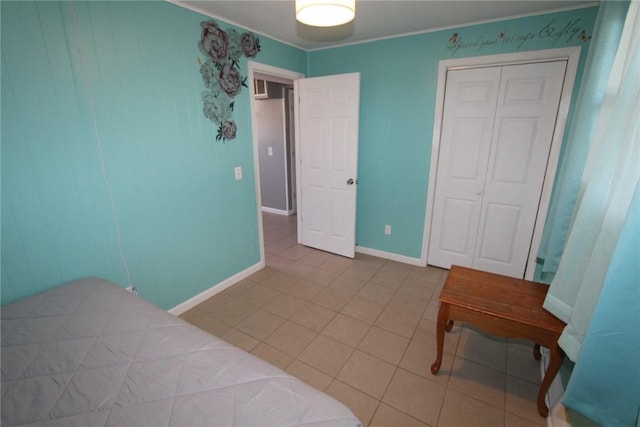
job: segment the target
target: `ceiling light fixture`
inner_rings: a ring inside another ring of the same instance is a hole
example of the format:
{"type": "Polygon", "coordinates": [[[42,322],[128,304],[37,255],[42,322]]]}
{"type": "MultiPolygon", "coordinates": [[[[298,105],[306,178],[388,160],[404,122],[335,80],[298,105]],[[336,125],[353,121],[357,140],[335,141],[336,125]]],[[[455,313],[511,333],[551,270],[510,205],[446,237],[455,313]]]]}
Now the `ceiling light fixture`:
{"type": "Polygon", "coordinates": [[[321,27],[328,27],[340,25],[347,23],[354,19],[355,15],[355,0],[295,0],[296,15],[296,19],[306,25],[321,27]]]}

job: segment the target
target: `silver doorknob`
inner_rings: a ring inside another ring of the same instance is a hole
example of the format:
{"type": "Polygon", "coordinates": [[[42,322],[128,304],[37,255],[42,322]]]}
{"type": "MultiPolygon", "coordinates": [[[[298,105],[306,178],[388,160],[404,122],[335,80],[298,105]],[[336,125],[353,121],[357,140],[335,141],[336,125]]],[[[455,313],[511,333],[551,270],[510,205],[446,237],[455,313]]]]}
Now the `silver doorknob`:
{"type": "Polygon", "coordinates": [[[352,185],[354,184],[354,180],[351,178],[347,180],[347,185],[352,185]]]}

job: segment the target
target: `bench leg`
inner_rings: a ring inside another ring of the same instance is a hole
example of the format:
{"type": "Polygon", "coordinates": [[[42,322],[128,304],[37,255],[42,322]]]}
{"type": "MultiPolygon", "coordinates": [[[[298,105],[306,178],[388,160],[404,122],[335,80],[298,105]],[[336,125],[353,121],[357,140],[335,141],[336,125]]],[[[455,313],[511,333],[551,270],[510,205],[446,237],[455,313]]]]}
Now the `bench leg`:
{"type": "Polygon", "coordinates": [[[545,402],[545,397],[552,381],[556,375],[561,365],[565,355],[556,342],[550,348],[550,360],[538,393],[537,402],[538,410],[541,416],[545,417],[548,415],[549,409],[545,402]]]}
{"type": "Polygon", "coordinates": [[[449,312],[449,305],[445,303],[441,303],[440,308],[438,313],[437,326],[437,356],[435,362],[431,366],[431,373],[435,375],[439,372],[442,360],[443,354],[443,350],[445,330],[451,330],[453,322],[448,320],[449,312]]]}
{"type": "Polygon", "coordinates": [[[533,352],[534,358],[537,361],[541,360],[542,355],[540,349],[540,345],[541,344],[535,343],[533,352]]]}

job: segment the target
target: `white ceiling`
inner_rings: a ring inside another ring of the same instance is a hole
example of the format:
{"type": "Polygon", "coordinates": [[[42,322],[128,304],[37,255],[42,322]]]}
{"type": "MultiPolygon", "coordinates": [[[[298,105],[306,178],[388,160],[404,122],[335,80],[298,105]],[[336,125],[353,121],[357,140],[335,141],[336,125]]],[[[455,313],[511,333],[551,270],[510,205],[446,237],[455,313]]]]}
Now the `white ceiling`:
{"type": "Polygon", "coordinates": [[[173,3],[215,18],[220,19],[269,37],[306,50],[310,50],[408,34],[495,20],[499,20],[511,17],[563,10],[597,4],[599,1],[563,0],[510,0],[489,1],[485,0],[356,0],[356,20],[342,26],[329,28],[310,27],[295,21],[294,0],[260,0],[210,1],[168,0],[173,3]]]}

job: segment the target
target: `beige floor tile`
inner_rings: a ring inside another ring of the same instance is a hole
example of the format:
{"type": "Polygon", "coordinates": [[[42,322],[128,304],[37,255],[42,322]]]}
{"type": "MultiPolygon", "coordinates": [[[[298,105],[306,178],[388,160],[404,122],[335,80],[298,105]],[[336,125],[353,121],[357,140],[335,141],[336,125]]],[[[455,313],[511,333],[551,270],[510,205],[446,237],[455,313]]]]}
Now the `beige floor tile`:
{"type": "Polygon", "coordinates": [[[430,300],[424,313],[423,314],[423,318],[434,322],[437,322],[437,317],[440,305],[438,300],[434,299],[430,300]]]}
{"type": "Polygon", "coordinates": [[[270,267],[267,266],[248,277],[248,279],[254,282],[261,283],[267,280],[278,273],[278,272],[270,267]]]}
{"type": "Polygon", "coordinates": [[[207,332],[213,335],[220,337],[230,330],[231,326],[224,323],[210,315],[202,318],[195,322],[194,325],[207,332]]]}
{"type": "Polygon", "coordinates": [[[339,273],[324,269],[321,265],[320,267],[316,268],[310,272],[304,277],[307,281],[324,286],[328,285],[336,279],[339,275],[339,273]]]}
{"type": "Polygon", "coordinates": [[[383,305],[386,305],[390,300],[395,292],[396,291],[380,285],[369,283],[363,287],[358,294],[361,298],[383,305]]]}
{"type": "Polygon", "coordinates": [[[307,301],[311,300],[323,290],[323,287],[319,285],[302,279],[298,279],[295,283],[292,284],[289,288],[284,291],[287,294],[303,299],[307,301]]]}
{"type": "Polygon", "coordinates": [[[283,251],[279,253],[280,256],[286,258],[293,260],[298,260],[303,257],[312,253],[313,249],[302,245],[296,244],[283,251]]]}
{"type": "Polygon", "coordinates": [[[412,270],[409,274],[411,277],[430,282],[438,284],[445,279],[448,273],[448,270],[430,266],[422,267],[412,270]]]}
{"type": "Polygon", "coordinates": [[[351,317],[370,324],[373,324],[382,311],[384,307],[383,305],[364,299],[358,296],[354,296],[341,311],[343,313],[351,317]]]}
{"type": "Polygon", "coordinates": [[[351,297],[359,292],[366,282],[366,279],[359,278],[352,276],[342,275],[338,277],[328,285],[331,288],[338,290],[347,295],[351,297]]]}
{"type": "Polygon", "coordinates": [[[413,295],[409,293],[398,290],[392,297],[387,306],[390,307],[394,307],[417,316],[422,317],[425,310],[430,300],[426,298],[413,295]]]}
{"type": "Polygon", "coordinates": [[[247,278],[243,280],[234,284],[225,290],[224,293],[240,299],[239,296],[241,296],[247,291],[257,285],[258,285],[258,282],[253,281],[247,278]]]}
{"type": "Polygon", "coordinates": [[[199,320],[205,317],[206,315],[207,314],[202,311],[197,308],[199,307],[195,307],[179,315],[178,317],[192,324],[196,324],[198,320],[199,320]]]}
{"type": "Polygon", "coordinates": [[[411,340],[407,348],[399,365],[402,368],[427,379],[440,385],[447,386],[453,363],[454,355],[444,352],[439,372],[435,375],[431,374],[430,367],[435,360],[437,355],[435,342],[424,342],[411,340]]]}
{"type": "Polygon", "coordinates": [[[332,255],[328,260],[321,265],[324,269],[336,272],[341,274],[348,269],[353,262],[353,260],[335,255],[332,255]]]}
{"type": "Polygon", "coordinates": [[[290,321],[286,321],[277,329],[264,340],[264,342],[296,358],[304,348],[316,337],[317,333],[311,330],[290,321]]]}
{"type": "Polygon", "coordinates": [[[320,390],[325,390],[351,408],[366,426],[445,426],[490,425],[512,427],[545,426],[545,419],[537,414],[536,399],[539,381],[539,366],[532,356],[532,344],[522,340],[508,340],[487,334],[470,325],[456,322],[453,331],[445,334],[444,355],[440,372],[434,377],[429,369],[436,356],[436,323],[439,306],[438,297],[447,276],[447,270],[431,267],[417,267],[360,254],[353,260],[298,245],[296,241],[296,217],[263,214],[267,267],[202,303],[180,317],[281,368],[320,390]]]}
{"type": "Polygon", "coordinates": [[[293,262],[288,259],[279,256],[270,251],[269,246],[265,246],[265,261],[268,266],[277,270],[281,270],[293,262]]]}
{"type": "Polygon", "coordinates": [[[394,365],[398,365],[408,345],[409,339],[385,330],[374,326],[369,331],[357,348],[362,351],[394,365]]]}
{"type": "MultiPolygon", "coordinates": [[[[424,318],[422,318],[415,331],[412,340],[423,342],[434,346],[434,350],[436,347],[437,323],[424,318]]],[[[455,323],[452,329],[450,332],[445,332],[443,350],[448,353],[455,354],[457,349],[461,334],[463,329],[461,324],[455,323]]]]}
{"type": "Polygon", "coordinates": [[[316,268],[316,267],[305,264],[296,261],[291,263],[283,268],[282,270],[287,273],[299,277],[303,277],[308,274],[316,268]]]}
{"type": "Polygon", "coordinates": [[[336,377],[339,380],[377,399],[381,399],[395,371],[395,366],[391,364],[364,353],[356,350],[342,368],[336,377]]]}
{"type": "Polygon", "coordinates": [[[340,291],[332,288],[326,287],[319,292],[311,301],[316,304],[337,312],[341,311],[343,308],[351,298],[351,296],[340,291]]]}
{"type": "Polygon", "coordinates": [[[260,343],[260,341],[234,328],[232,328],[220,338],[237,347],[248,352],[249,352],[260,343]]]}
{"type": "Polygon", "coordinates": [[[456,352],[456,355],[475,362],[479,363],[497,370],[506,371],[507,345],[506,339],[486,333],[468,324],[465,323],[456,352]]]}
{"type": "Polygon", "coordinates": [[[417,297],[422,298],[431,299],[434,292],[437,287],[436,283],[429,282],[416,279],[410,276],[403,283],[398,292],[408,294],[417,297]]]}
{"type": "Polygon", "coordinates": [[[540,384],[541,380],[541,368],[540,361],[536,361],[533,355],[533,350],[534,344],[531,342],[526,342],[526,344],[517,344],[509,342],[507,349],[507,374],[523,379],[536,384],[540,384]]]}
{"type": "Polygon", "coordinates": [[[254,355],[285,371],[294,359],[290,356],[275,348],[263,342],[257,345],[251,352],[254,355]]]}
{"type": "Polygon", "coordinates": [[[330,258],[330,254],[329,253],[317,250],[313,250],[313,251],[305,255],[298,259],[299,262],[316,267],[320,266],[330,258]]]}
{"type": "Polygon", "coordinates": [[[385,270],[384,267],[379,271],[370,279],[369,283],[379,285],[393,290],[397,290],[401,285],[407,275],[407,272],[391,271],[385,270]]]}
{"type": "Polygon", "coordinates": [[[223,292],[215,295],[207,299],[194,308],[206,314],[208,314],[215,310],[224,306],[228,303],[236,299],[236,298],[229,294],[230,289],[237,285],[241,288],[242,287],[238,284],[232,286],[223,292]]]}
{"type": "Polygon", "coordinates": [[[266,304],[277,296],[280,293],[264,285],[258,284],[248,289],[243,292],[235,295],[237,298],[249,303],[255,306],[260,307],[266,304]]]}
{"type": "Polygon", "coordinates": [[[506,374],[502,371],[498,371],[477,363],[462,358],[456,357],[454,361],[449,381],[449,388],[486,403],[503,410],[505,402],[506,374]]]}
{"type": "Polygon", "coordinates": [[[295,276],[280,272],[275,273],[277,274],[272,275],[263,281],[262,284],[274,290],[282,292],[288,289],[292,285],[299,279],[295,276]]]}
{"type": "Polygon", "coordinates": [[[306,301],[297,297],[282,293],[267,303],[262,308],[270,313],[275,314],[286,319],[288,319],[305,305],[306,301]]]}
{"type": "Polygon", "coordinates": [[[428,425],[382,402],[378,407],[373,418],[368,427],[429,427],[428,425]]]}
{"type": "Polygon", "coordinates": [[[256,312],[237,325],[237,329],[260,340],[264,340],[267,336],[277,329],[286,320],[263,310],[257,310],[256,312]]]}
{"type": "Polygon", "coordinates": [[[364,426],[368,425],[375,412],[378,405],[379,401],[343,383],[337,380],[333,380],[325,392],[330,395],[348,407],[358,418],[364,426]]]}
{"type": "Polygon", "coordinates": [[[353,348],[331,338],[320,334],[306,347],[298,357],[299,360],[333,377],[338,373],[353,351],[353,348]]]}
{"type": "Polygon", "coordinates": [[[209,313],[217,319],[230,325],[235,326],[247,318],[257,310],[257,307],[246,302],[232,297],[228,297],[226,298],[216,300],[213,304],[209,304],[207,308],[207,313],[209,313]]]}
{"type": "Polygon", "coordinates": [[[540,425],[546,425],[546,418],[540,416],[537,410],[537,394],[539,389],[539,385],[508,375],[506,384],[506,393],[505,410],[510,413],[515,414],[530,421],[540,425]]]}
{"type": "Polygon", "coordinates": [[[411,373],[402,369],[397,369],[385,394],[382,401],[395,408],[423,422],[435,426],[436,424],[446,389],[442,386],[417,375],[411,373]]]}
{"type": "Polygon", "coordinates": [[[371,326],[371,325],[340,313],[338,313],[328,325],[323,329],[321,333],[337,340],[352,347],[357,347],[360,342],[367,333],[371,326]]]}
{"type": "Polygon", "coordinates": [[[314,331],[319,332],[323,330],[326,326],[337,314],[336,312],[312,303],[307,303],[297,312],[290,318],[290,320],[314,331]]]}
{"type": "Polygon", "coordinates": [[[328,386],[332,380],[332,377],[309,365],[296,359],[291,363],[287,369],[287,372],[295,376],[304,382],[314,387],[319,390],[324,391],[328,386]]]}
{"type": "Polygon", "coordinates": [[[366,282],[376,273],[379,268],[379,264],[371,262],[356,258],[354,262],[348,269],[344,271],[344,275],[347,276],[362,279],[366,282]]]}
{"type": "Polygon", "coordinates": [[[394,306],[387,306],[382,312],[374,324],[374,325],[408,338],[411,338],[420,320],[420,316],[403,310],[401,308],[394,306]]]}
{"type": "Polygon", "coordinates": [[[504,426],[504,411],[480,401],[464,395],[448,388],[444,401],[439,419],[437,425],[439,427],[458,427],[462,426],[487,427],[500,427],[504,426]]]}

